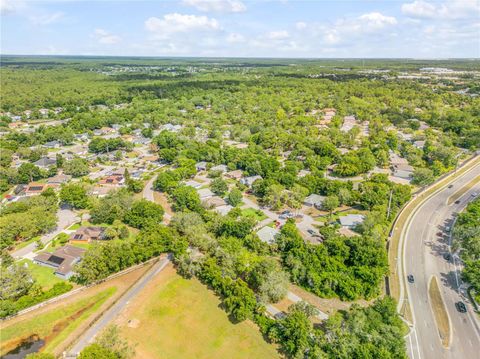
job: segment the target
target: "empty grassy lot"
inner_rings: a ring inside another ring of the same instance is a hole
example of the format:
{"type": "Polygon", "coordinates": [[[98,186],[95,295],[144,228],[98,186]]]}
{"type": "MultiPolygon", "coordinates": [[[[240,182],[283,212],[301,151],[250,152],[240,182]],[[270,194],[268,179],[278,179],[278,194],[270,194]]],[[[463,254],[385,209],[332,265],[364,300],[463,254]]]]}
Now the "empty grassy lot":
{"type": "Polygon", "coordinates": [[[130,303],[117,320],[117,324],[121,327],[123,337],[136,347],[136,358],[177,359],[227,358],[231,359],[250,358],[280,358],[274,346],[264,341],[258,329],[253,323],[248,321],[233,325],[229,320],[226,313],[219,307],[220,301],[215,295],[196,279],[187,280],[177,275],[173,267],[169,265],[130,303]]]}

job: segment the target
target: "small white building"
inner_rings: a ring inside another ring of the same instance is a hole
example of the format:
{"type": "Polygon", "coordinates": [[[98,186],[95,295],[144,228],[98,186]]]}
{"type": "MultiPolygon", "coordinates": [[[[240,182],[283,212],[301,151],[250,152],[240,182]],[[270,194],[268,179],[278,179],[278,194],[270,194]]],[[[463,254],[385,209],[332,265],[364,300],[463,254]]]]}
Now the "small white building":
{"type": "Polygon", "coordinates": [[[365,216],[360,214],[348,214],[348,215],[340,217],[339,219],[342,227],[350,228],[354,228],[358,225],[364,222],[365,216]]]}
{"type": "Polygon", "coordinates": [[[267,226],[266,226],[257,231],[256,233],[260,240],[266,243],[271,244],[275,242],[275,239],[279,232],[277,229],[267,226]]]}
{"type": "Polygon", "coordinates": [[[258,175],[254,175],[256,176],[251,176],[242,178],[240,179],[240,183],[249,187],[251,187],[256,180],[262,180],[262,177],[258,175]]]}
{"type": "Polygon", "coordinates": [[[311,207],[314,207],[321,210],[323,202],[326,198],[327,197],[316,194],[312,194],[307,197],[306,197],[304,201],[304,205],[311,207]]]}

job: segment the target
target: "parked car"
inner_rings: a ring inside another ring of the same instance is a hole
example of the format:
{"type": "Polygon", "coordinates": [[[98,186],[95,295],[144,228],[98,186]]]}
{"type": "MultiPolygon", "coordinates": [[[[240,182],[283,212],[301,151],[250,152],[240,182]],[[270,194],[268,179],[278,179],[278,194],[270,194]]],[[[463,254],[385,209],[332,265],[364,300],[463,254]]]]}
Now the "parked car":
{"type": "Polygon", "coordinates": [[[455,305],[458,311],[462,313],[466,313],[467,311],[466,305],[463,302],[459,301],[460,302],[456,302],[455,305]]]}
{"type": "Polygon", "coordinates": [[[307,232],[311,235],[313,236],[317,234],[316,233],[314,230],[310,229],[308,229],[307,232]]]}
{"type": "Polygon", "coordinates": [[[459,200],[457,200],[453,203],[458,204],[460,204],[461,201],[459,200]]]}
{"type": "Polygon", "coordinates": [[[414,276],[410,274],[410,275],[407,276],[407,279],[409,283],[414,283],[414,276]]]}
{"type": "Polygon", "coordinates": [[[454,187],[453,186],[453,184],[451,184],[447,187],[450,188],[454,187]]]}
{"type": "Polygon", "coordinates": [[[451,259],[451,254],[449,253],[445,253],[444,252],[443,257],[446,261],[450,261],[451,259]]]}

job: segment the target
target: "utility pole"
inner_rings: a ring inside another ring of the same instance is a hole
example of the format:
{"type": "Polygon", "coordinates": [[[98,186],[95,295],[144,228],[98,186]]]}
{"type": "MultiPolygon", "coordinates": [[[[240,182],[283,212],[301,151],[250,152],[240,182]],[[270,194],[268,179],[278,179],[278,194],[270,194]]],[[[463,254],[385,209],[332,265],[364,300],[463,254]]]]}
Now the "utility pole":
{"type": "Polygon", "coordinates": [[[387,216],[387,220],[389,219],[391,207],[391,203],[393,194],[393,189],[391,189],[390,192],[388,205],[387,216]]]}

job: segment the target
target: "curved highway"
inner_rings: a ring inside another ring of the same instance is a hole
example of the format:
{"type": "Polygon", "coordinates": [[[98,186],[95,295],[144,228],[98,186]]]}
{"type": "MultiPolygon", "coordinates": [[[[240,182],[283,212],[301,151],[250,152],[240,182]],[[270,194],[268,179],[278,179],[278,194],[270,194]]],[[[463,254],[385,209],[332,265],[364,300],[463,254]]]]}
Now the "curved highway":
{"type": "Polygon", "coordinates": [[[407,339],[407,345],[410,358],[417,359],[427,359],[431,358],[440,359],[469,359],[478,358],[480,354],[480,325],[471,305],[466,296],[465,286],[460,280],[460,265],[457,258],[447,260],[442,256],[450,251],[450,237],[449,230],[453,223],[455,214],[462,211],[473,198],[472,194],[480,192],[480,184],[478,183],[463,194],[456,203],[447,204],[448,198],[480,175],[480,163],[451,181],[449,186],[442,189],[424,202],[412,216],[409,223],[404,232],[405,239],[403,257],[403,276],[414,275],[414,283],[405,282],[409,305],[413,320],[413,328],[407,339]],[[443,347],[430,303],[428,292],[428,287],[431,277],[436,275],[448,314],[450,323],[450,339],[449,346],[443,347]],[[459,301],[463,301],[467,306],[467,313],[459,313],[454,304],[459,301]]]}

